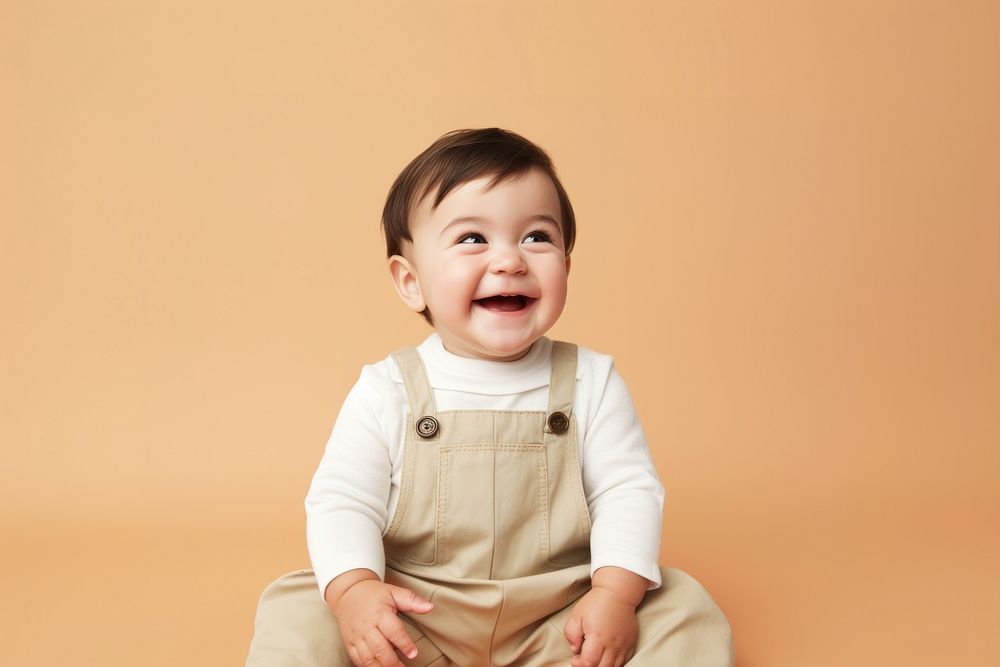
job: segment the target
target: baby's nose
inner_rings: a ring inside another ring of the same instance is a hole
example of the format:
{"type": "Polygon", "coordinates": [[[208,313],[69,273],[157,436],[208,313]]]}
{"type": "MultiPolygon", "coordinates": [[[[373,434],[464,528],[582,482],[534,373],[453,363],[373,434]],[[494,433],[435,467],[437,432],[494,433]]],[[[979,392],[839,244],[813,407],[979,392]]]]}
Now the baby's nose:
{"type": "Polygon", "coordinates": [[[526,269],[526,263],[520,250],[512,248],[498,248],[495,252],[491,265],[491,270],[495,272],[514,273],[524,272],[526,269]]]}

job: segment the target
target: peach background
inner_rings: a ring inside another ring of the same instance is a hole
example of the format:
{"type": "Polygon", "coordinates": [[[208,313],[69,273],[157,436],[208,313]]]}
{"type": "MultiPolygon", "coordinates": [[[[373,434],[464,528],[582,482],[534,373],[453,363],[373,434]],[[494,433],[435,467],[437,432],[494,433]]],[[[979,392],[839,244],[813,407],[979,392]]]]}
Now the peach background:
{"type": "Polygon", "coordinates": [[[734,623],[740,667],[1000,664],[1000,43],[1000,6],[995,1],[702,3],[206,1],[80,2],[5,2],[0,10],[1,150],[0,503],[3,664],[241,664],[249,640],[257,594],[277,574],[306,565],[302,499],[342,399],[362,367],[400,345],[419,342],[430,330],[396,301],[385,270],[378,218],[387,188],[403,165],[440,134],[458,127],[500,125],[523,133],[550,151],[575,205],[580,227],[567,310],[551,334],[612,354],[631,387],[668,491],[662,559],[704,581],[734,623]]]}

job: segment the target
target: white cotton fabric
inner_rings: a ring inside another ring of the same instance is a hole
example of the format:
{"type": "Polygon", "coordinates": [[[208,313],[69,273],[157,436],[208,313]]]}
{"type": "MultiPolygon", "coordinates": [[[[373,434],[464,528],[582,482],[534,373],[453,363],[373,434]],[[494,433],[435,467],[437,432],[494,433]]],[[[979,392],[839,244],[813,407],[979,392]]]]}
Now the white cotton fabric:
{"type": "MultiPolygon", "coordinates": [[[[384,580],[385,566],[382,536],[391,522],[400,490],[406,417],[409,409],[402,376],[390,355],[378,363],[365,365],[343,404],[305,500],[308,549],[321,595],[335,576],[352,569],[367,568],[384,580]]],[[[664,491],[650,457],[647,444],[628,389],[614,367],[612,357],[579,346],[573,410],[577,423],[579,456],[585,493],[593,525],[591,539],[591,573],[604,565],[624,568],[648,579],[652,590],[661,584],[658,561],[664,491]]],[[[547,410],[552,340],[542,336],[522,359],[508,363],[458,356],[446,350],[438,333],[433,333],[417,347],[427,372],[437,410],[547,410]]]]}

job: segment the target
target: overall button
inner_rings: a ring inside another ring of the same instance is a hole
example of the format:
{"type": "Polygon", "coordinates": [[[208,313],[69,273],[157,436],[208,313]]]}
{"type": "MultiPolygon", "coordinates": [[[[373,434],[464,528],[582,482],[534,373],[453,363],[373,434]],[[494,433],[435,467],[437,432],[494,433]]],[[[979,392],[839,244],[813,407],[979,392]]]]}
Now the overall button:
{"type": "Polygon", "coordinates": [[[552,413],[548,416],[547,423],[549,429],[552,433],[559,434],[566,432],[569,427],[569,419],[564,413],[556,411],[552,413]]]}
{"type": "Polygon", "coordinates": [[[438,433],[439,425],[435,417],[431,416],[424,416],[419,419],[416,424],[416,430],[418,435],[424,438],[432,438],[438,433]]]}

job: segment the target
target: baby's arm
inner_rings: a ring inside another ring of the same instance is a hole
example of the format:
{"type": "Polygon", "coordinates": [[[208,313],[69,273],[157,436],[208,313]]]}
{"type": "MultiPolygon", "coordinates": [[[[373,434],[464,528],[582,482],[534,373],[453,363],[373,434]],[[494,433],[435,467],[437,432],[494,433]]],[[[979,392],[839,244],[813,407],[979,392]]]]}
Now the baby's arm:
{"type": "Polygon", "coordinates": [[[357,665],[380,665],[384,667],[404,667],[396,654],[396,648],[411,660],[417,656],[417,648],[397,616],[397,611],[426,613],[432,609],[432,604],[408,589],[384,583],[370,570],[361,568],[348,571],[334,578],[325,591],[325,600],[337,618],[342,640],[352,661],[357,665]]]}
{"type": "Polygon", "coordinates": [[[401,666],[395,647],[408,657],[415,655],[416,649],[398,616],[398,611],[424,613],[430,610],[430,604],[409,590],[383,583],[385,564],[381,534],[386,526],[392,464],[388,439],[383,430],[381,416],[385,394],[384,379],[373,366],[364,368],[358,381],[345,399],[306,498],[307,534],[310,555],[321,595],[336,617],[347,652],[354,663],[392,667],[401,666]]]}
{"type": "Polygon", "coordinates": [[[623,568],[607,566],[597,569],[592,578],[592,587],[576,604],[565,627],[565,635],[575,655],[572,661],[572,667],[595,667],[606,665],[622,665],[633,657],[638,631],[638,625],[634,610],[642,600],[650,581],[623,568]]]}
{"type": "Polygon", "coordinates": [[[595,363],[592,369],[596,376],[604,375],[604,381],[595,381],[589,422],[586,426],[581,459],[583,482],[592,523],[591,541],[592,574],[602,566],[616,566],[630,571],[649,580],[654,588],[660,584],[660,573],[658,565],[664,491],[649,452],[645,435],[626,384],[611,362],[605,358],[603,368],[595,363]]]}
{"type": "Polygon", "coordinates": [[[623,664],[634,652],[637,633],[635,611],[647,590],[660,585],[658,561],[663,494],[630,393],[608,356],[598,355],[590,367],[592,403],[588,406],[590,417],[584,436],[582,459],[583,479],[591,520],[592,589],[578,601],[565,628],[565,634],[576,655],[572,663],[574,667],[623,664]]]}

